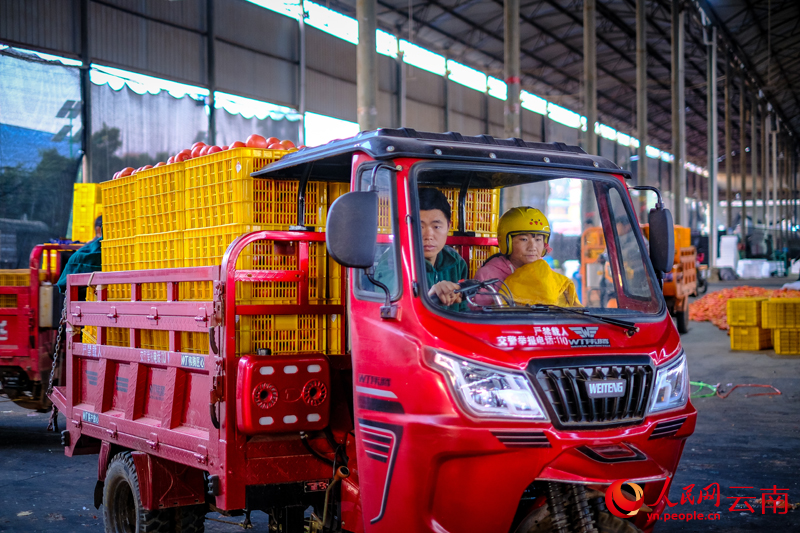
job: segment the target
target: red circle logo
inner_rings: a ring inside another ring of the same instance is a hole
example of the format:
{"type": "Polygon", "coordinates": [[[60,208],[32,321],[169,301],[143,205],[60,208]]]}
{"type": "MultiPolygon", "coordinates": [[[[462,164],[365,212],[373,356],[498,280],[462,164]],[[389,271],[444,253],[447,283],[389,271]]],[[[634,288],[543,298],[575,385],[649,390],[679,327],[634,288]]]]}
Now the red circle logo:
{"type": "Polygon", "coordinates": [[[606,492],[606,504],[610,512],[617,517],[624,518],[632,517],[637,514],[644,503],[643,489],[639,485],[635,483],[618,480],[610,485],[606,492]],[[623,490],[624,485],[628,486],[630,490],[623,490]]]}

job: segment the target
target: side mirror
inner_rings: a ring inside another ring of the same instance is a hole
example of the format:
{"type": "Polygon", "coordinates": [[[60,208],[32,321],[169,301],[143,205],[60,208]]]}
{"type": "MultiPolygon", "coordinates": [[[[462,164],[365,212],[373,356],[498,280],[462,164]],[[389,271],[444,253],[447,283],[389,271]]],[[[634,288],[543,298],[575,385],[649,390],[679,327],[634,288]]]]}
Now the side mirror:
{"type": "Polygon", "coordinates": [[[651,261],[655,270],[665,273],[671,271],[673,266],[675,249],[673,218],[670,211],[662,207],[657,207],[650,210],[648,218],[649,226],[649,244],[651,261]]]}
{"type": "Polygon", "coordinates": [[[327,218],[326,243],[328,252],[333,259],[345,267],[358,268],[369,268],[373,266],[378,232],[378,193],[373,191],[369,192],[356,191],[347,193],[335,200],[328,210],[327,218]]]}

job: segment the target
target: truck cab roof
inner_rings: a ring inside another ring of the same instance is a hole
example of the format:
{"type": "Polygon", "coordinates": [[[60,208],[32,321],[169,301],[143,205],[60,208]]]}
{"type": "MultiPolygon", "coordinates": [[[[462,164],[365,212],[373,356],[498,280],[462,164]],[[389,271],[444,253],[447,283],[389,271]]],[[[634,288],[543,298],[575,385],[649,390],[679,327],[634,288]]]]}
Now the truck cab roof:
{"type": "Polygon", "coordinates": [[[352,155],[357,152],[362,152],[377,160],[383,160],[407,157],[431,160],[443,160],[513,164],[530,166],[557,167],[561,169],[590,170],[621,174],[630,179],[630,172],[622,170],[606,158],[587,154],[582,148],[559,142],[527,142],[519,138],[498,139],[489,135],[465,136],[455,132],[439,133],[418,131],[408,128],[392,129],[384,128],[372,131],[362,132],[350,138],[332,141],[324,145],[299,150],[253,173],[253,177],[273,179],[337,181],[346,182],[350,180],[352,155]]]}

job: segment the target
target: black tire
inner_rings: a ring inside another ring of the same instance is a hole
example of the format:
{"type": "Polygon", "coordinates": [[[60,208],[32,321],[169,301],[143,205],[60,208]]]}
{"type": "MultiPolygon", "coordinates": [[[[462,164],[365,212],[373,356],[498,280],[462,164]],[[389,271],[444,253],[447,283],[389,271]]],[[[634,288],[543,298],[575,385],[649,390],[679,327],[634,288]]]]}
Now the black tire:
{"type": "Polygon", "coordinates": [[[123,452],[114,456],[108,467],[103,492],[103,514],[106,533],[172,533],[174,509],[149,511],[144,509],[142,503],[137,472],[131,454],[127,452],[123,452]]]}
{"type": "Polygon", "coordinates": [[[689,323],[690,321],[688,308],[687,310],[676,312],[675,315],[677,322],[677,328],[680,334],[684,334],[688,333],[689,329],[689,323]]]}
{"type": "Polygon", "coordinates": [[[175,533],[204,533],[204,523],[207,510],[206,504],[180,507],[174,508],[175,514],[175,533]]]}

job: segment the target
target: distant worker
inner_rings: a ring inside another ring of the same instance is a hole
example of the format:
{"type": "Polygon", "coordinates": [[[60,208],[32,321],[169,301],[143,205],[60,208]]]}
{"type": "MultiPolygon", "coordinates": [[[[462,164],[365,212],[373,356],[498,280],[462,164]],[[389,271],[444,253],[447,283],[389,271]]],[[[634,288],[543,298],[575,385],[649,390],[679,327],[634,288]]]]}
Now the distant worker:
{"type": "MultiPolygon", "coordinates": [[[[425,260],[428,295],[437,297],[441,304],[453,310],[463,310],[462,295],[453,291],[459,289],[458,282],[468,277],[468,267],[463,258],[453,249],[445,244],[451,223],[451,208],[444,194],[436,188],[420,188],[418,193],[420,210],[419,218],[422,237],[423,253],[425,260]]],[[[391,286],[390,279],[395,273],[385,266],[385,261],[380,261],[375,270],[375,278],[391,286]]]]}
{"type": "MultiPolygon", "coordinates": [[[[67,285],[67,276],[71,274],[88,273],[102,270],[101,248],[101,244],[103,236],[102,223],[102,215],[95,220],[95,238],[72,254],[64,268],[57,284],[60,292],[64,295],[67,285]]],[[[82,293],[81,300],[85,297],[82,293]]],[[[85,292],[84,288],[81,292],[85,292]]]]}

